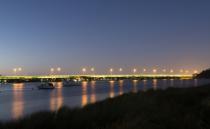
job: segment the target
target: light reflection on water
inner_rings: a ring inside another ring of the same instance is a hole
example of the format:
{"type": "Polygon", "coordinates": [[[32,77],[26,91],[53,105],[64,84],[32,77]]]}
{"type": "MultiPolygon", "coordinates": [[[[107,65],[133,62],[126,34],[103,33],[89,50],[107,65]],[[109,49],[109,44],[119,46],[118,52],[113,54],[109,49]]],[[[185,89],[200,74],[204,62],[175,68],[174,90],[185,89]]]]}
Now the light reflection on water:
{"type": "Polygon", "coordinates": [[[145,78],[143,81],[143,91],[146,92],[147,90],[147,80],[145,78]]]}
{"type": "Polygon", "coordinates": [[[153,79],[152,82],[152,84],[153,90],[157,90],[157,84],[158,80],[157,79],[153,79]]]}
{"type": "Polygon", "coordinates": [[[174,87],[174,79],[170,79],[170,87],[174,87]]]}
{"type": "Polygon", "coordinates": [[[96,102],[96,96],[95,91],[96,81],[91,81],[91,92],[90,99],[90,103],[93,104],[96,102]]]}
{"type": "Polygon", "coordinates": [[[114,98],[115,96],[114,85],[114,81],[109,81],[110,87],[109,85],[110,89],[109,94],[109,98],[114,98]]]}
{"type": "Polygon", "coordinates": [[[53,111],[57,110],[63,106],[63,97],[62,93],[63,87],[62,89],[63,85],[61,82],[57,82],[59,83],[54,83],[54,85],[56,85],[57,90],[52,91],[50,95],[50,110],[53,111]]]}
{"type": "Polygon", "coordinates": [[[123,80],[119,80],[119,95],[123,95],[124,91],[123,90],[123,83],[124,81],[123,80]]]}
{"type": "Polygon", "coordinates": [[[137,93],[138,90],[137,87],[138,80],[133,80],[133,86],[132,91],[133,93],[137,93]]]}
{"type": "Polygon", "coordinates": [[[88,100],[87,89],[87,82],[85,81],[83,82],[82,83],[82,95],[81,106],[83,107],[87,105],[88,104],[88,100]]]}
{"type": "Polygon", "coordinates": [[[12,85],[13,91],[13,96],[12,111],[12,118],[15,119],[16,119],[22,116],[23,115],[24,107],[24,102],[23,93],[22,88],[23,90],[24,84],[22,83],[16,83],[18,84],[14,84],[12,85]]]}
{"type": "Polygon", "coordinates": [[[160,79],[161,80],[156,79],[152,79],[146,80],[130,80],[108,81],[100,81],[82,82],[82,86],[70,87],[63,87],[62,82],[54,83],[56,86],[56,90],[39,90],[35,87],[40,83],[22,83],[2,85],[0,87],[3,92],[0,93],[0,120],[9,119],[16,119],[25,115],[42,110],[49,110],[53,111],[57,110],[64,105],[72,107],[83,107],[88,104],[92,104],[98,101],[103,100],[107,98],[113,98],[119,95],[123,95],[125,93],[130,92],[137,93],[138,90],[147,91],[148,89],[152,89],[156,90],[160,88],[165,89],[168,87],[186,87],[193,86],[195,87],[199,85],[204,84],[210,83],[210,80],[204,80],[204,81],[196,79],[194,80],[160,79]]]}

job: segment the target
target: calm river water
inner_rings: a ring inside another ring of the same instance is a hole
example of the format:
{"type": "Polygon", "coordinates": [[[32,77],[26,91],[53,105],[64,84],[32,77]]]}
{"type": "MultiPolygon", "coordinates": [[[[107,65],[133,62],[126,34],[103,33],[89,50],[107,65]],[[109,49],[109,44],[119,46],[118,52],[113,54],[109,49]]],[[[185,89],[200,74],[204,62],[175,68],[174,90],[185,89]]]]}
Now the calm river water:
{"type": "Polygon", "coordinates": [[[82,107],[88,104],[95,103],[95,102],[121,95],[128,92],[136,92],[139,90],[146,91],[149,89],[157,89],[159,88],[164,89],[168,87],[194,87],[210,83],[210,80],[198,79],[182,80],[176,79],[174,80],[170,79],[166,80],[160,79],[161,80],[152,79],[147,80],[139,80],[107,81],[102,81],[82,82],[82,86],[72,87],[63,87],[61,82],[56,83],[56,90],[38,90],[37,87],[41,83],[29,83],[7,84],[0,84],[0,121],[8,120],[13,119],[17,119],[26,115],[39,111],[45,110],[49,110],[53,111],[58,109],[62,106],[77,107],[82,107]]]}

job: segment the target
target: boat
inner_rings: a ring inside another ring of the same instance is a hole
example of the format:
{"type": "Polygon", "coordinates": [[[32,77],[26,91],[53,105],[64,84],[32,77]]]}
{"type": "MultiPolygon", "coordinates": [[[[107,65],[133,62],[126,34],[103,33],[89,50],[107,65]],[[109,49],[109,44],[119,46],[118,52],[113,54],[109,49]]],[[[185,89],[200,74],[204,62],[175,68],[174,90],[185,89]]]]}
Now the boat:
{"type": "Polygon", "coordinates": [[[40,85],[39,84],[38,89],[55,89],[55,85],[54,87],[53,83],[44,83],[40,85]]]}
{"type": "Polygon", "coordinates": [[[68,87],[77,86],[81,86],[81,82],[77,80],[72,80],[70,81],[64,81],[62,82],[64,87],[68,87]]]}

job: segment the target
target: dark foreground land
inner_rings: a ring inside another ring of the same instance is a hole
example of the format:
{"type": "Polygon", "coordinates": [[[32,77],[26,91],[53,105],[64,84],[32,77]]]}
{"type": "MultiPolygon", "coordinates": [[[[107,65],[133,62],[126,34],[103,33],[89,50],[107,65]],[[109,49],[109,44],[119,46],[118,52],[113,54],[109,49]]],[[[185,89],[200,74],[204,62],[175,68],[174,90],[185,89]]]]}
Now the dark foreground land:
{"type": "Polygon", "coordinates": [[[89,105],[84,108],[80,109],[70,109],[66,107],[61,108],[58,112],[42,112],[36,113],[23,119],[16,121],[8,122],[0,125],[0,129],[210,129],[210,85],[207,86],[205,86],[194,88],[188,88],[184,89],[170,88],[164,91],[159,90],[155,91],[140,92],[136,94],[132,93],[126,94],[113,99],[108,99],[102,102],[97,103],[93,105],[89,105]]]}

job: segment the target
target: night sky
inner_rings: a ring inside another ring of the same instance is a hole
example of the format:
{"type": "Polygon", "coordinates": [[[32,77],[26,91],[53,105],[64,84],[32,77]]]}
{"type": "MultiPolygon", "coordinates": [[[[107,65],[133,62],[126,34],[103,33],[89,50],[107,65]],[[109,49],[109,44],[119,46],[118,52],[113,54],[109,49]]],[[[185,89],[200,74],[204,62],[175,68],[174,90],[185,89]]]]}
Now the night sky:
{"type": "Polygon", "coordinates": [[[24,71],[20,74],[48,74],[51,67],[62,67],[62,73],[76,73],[80,72],[82,67],[95,67],[97,73],[107,73],[108,68],[112,68],[116,69],[122,67],[125,73],[129,73],[133,67],[140,69],[145,68],[149,69],[156,68],[161,69],[163,68],[176,70],[181,69],[195,69],[200,70],[210,67],[210,0],[67,0],[0,0],[0,74],[12,74],[12,69],[16,67],[22,67],[24,71]]]}

